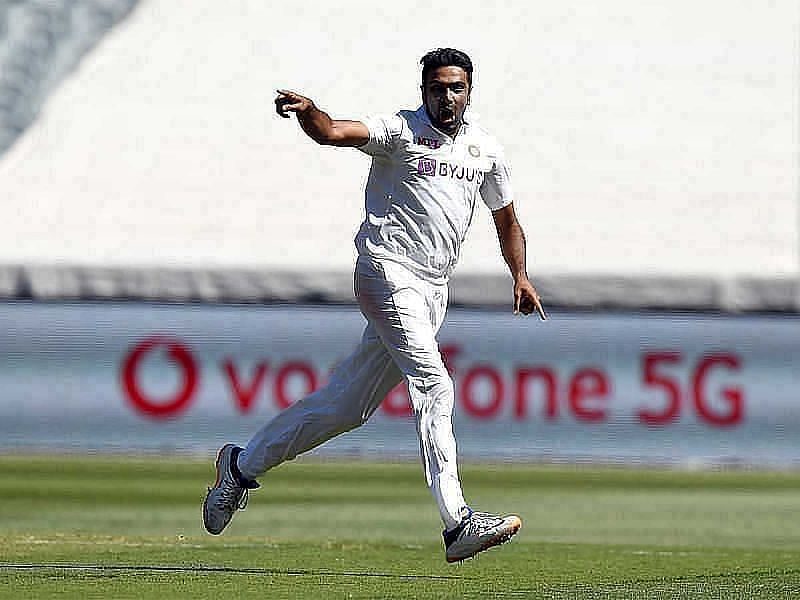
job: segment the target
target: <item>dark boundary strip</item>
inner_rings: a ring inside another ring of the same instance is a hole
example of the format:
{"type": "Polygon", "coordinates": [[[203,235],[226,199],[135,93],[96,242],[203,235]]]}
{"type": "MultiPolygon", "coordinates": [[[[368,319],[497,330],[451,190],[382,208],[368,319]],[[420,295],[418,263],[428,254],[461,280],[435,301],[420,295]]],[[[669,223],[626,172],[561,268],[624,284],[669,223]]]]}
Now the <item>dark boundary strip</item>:
{"type": "Polygon", "coordinates": [[[242,568],[196,565],[134,565],[112,564],[48,563],[0,563],[0,570],[14,570],[27,571],[50,570],[88,571],[166,572],[183,573],[217,573],[243,575],[265,575],[349,577],[356,577],[381,578],[407,580],[465,580],[469,578],[459,576],[437,575],[421,575],[363,572],[335,571],[296,569],[242,568]]]}
{"type": "MultiPolygon", "coordinates": [[[[137,301],[170,303],[295,304],[354,304],[352,270],[334,271],[298,271],[274,269],[97,267],[73,265],[0,265],[0,300],[73,301],[137,301]]],[[[546,307],[579,310],[637,311],[647,310],[734,313],[748,312],[800,314],[800,277],[744,277],[730,278],[716,277],[657,276],[566,275],[531,273],[546,307]]],[[[480,275],[456,272],[450,284],[450,303],[455,306],[509,309],[512,286],[509,276],[493,274],[480,275]]]]}

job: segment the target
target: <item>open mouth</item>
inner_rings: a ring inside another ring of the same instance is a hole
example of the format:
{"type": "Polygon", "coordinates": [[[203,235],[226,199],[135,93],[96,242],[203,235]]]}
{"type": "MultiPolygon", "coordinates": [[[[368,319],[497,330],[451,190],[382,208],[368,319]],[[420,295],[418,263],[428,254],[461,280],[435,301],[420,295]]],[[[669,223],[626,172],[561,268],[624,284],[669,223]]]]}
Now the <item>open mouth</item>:
{"type": "Polygon", "coordinates": [[[454,110],[447,108],[440,108],[439,115],[440,121],[444,122],[448,122],[453,120],[455,116],[454,110]]]}

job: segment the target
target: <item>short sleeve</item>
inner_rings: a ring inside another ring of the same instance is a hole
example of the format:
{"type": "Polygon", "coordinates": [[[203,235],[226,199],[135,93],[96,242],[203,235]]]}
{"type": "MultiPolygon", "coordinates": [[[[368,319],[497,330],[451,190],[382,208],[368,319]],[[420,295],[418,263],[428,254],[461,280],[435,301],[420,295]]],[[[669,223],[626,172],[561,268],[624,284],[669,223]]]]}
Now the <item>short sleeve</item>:
{"type": "Polygon", "coordinates": [[[512,202],[513,198],[513,193],[510,178],[510,168],[506,160],[502,148],[498,147],[496,152],[491,170],[486,173],[483,183],[481,184],[480,191],[482,198],[487,207],[493,211],[503,208],[512,202]]]}
{"type": "Polygon", "coordinates": [[[395,149],[403,128],[403,119],[398,115],[394,115],[389,117],[381,116],[369,117],[363,121],[369,132],[370,138],[368,142],[362,146],[358,147],[359,150],[371,156],[388,156],[392,154],[395,149]]]}

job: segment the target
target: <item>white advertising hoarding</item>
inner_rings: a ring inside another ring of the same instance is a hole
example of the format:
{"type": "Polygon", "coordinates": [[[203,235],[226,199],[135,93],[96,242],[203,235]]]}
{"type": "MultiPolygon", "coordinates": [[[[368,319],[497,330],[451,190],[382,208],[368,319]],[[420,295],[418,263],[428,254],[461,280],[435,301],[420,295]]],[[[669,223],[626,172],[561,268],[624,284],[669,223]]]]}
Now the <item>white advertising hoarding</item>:
{"type": "MultiPolygon", "coordinates": [[[[438,338],[456,384],[455,428],[461,456],[472,458],[686,463],[698,462],[800,466],[800,319],[784,316],[724,316],[576,313],[554,313],[548,322],[497,312],[451,308],[438,338]]],[[[0,448],[7,450],[211,451],[226,441],[245,442],[257,428],[284,407],[324,382],[328,372],[358,341],[365,321],[355,307],[160,305],[132,303],[0,303],[0,448]]],[[[368,424],[321,447],[317,452],[414,456],[418,448],[407,396],[402,386],[390,394],[368,424]]]]}

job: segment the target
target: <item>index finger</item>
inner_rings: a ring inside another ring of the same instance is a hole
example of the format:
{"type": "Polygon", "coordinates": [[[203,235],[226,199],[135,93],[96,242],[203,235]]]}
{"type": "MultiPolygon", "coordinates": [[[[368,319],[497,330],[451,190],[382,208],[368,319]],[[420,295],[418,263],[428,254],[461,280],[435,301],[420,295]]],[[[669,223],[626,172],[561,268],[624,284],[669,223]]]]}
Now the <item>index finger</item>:
{"type": "Polygon", "coordinates": [[[539,315],[540,319],[544,321],[548,320],[548,317],[544,310],[544,309],[539,299],[538,295],[534,297],[534,302],[536,310],[539,315]]]}

